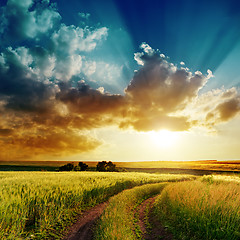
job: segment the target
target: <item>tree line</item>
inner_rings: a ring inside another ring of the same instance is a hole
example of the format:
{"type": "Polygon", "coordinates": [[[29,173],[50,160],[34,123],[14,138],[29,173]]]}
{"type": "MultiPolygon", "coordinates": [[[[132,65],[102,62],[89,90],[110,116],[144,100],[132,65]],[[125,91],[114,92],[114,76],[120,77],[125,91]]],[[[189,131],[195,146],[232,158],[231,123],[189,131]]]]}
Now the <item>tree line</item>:
{"type": "MultiPolygon", "coordinates": [[[[72,164],[74,163],[69,163],[64,165],[60,167],[59,166],[59,171],[86,171],[89,167],[86,163],[80,162],[76,165],[72,164]]],[[[109,162],[105,161],[100,161],[102,162],[98,162],[96,166],[96,170],[100,172],[111,172],[120,171],[115,167],[117,166],[110,161],[109,162]]]]}

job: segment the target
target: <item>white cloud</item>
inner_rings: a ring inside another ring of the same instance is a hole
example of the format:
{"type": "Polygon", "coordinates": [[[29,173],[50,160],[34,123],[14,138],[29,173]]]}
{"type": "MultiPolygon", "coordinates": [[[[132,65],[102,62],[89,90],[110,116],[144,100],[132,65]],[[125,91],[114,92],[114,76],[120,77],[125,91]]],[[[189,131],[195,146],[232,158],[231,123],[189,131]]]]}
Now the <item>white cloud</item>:
{"type": "Polygon", "coordinates": [[[214,76],[211,70],[208,69],[207,71],[208,75],[207,74],[207,79],[209,79],[213,77],[214,77],[214,76]]]}
{"type": "Polygon", "coordinates": [[[134,53],[134,59],[138,64],[139,65],[143,66],[144,64],[143,60],[140,58],[145,54],[141,53],[137,52],[138,53],[134,53]]]}
{"type": "Polygon", "coordinates": [[[93,74],[95,73],[96,69],[96,62],[94,61],[85,60],[83,63],[83,70],[82,68],[83,73],[89,77],[93,74]]]}
{"type": "Polygon", "coordinates": [[[60,52],[62,55],[74,53],[75,51],[88,52],[94,50],[96,46],[99,42],[107,37],[108,28],[104,27],[93,30],[90,30],[86,28],[82,28],[74,26],[75,25],[67,26],[64,24],[62,24],[59,30],[52,35],[52,40],[54,44],[54,50],[60,52]]]}
{"type": "Polygon", "coordinates": [[[16,41],[28,38],[35,38],[40,33],[46,33],[53,28],[55,23],[61,18],[60,14],[57,11],[52,5],[48,6],[48,2],[44,1],[40,4],[33,5],[34,2],[31,0],[9,0],[6,6],[2,8],[3,15],[1,19],[0,30],[3,34],[3,39],[1,40],[7,42],[10,40],[16,41]],[[46,8],[42,7],[42,5],[47,6],[46,8]],[[33,9],[29,10],[34,5],[33,9]]]}
{"type": "Polygon", "coordinates": [[[54,33],[51,38],[52,40],[54,52],[53,53],[56,58],[55,67],[54,71],[57,78],[64,81],[68,81],[73,76],[79,74],[82,72],[88,76],[94,74],[96,67],[96,63],[93,61],[85,59],[85,54],[95,49],[100,42],[107,37],[107,33],[108,29],[104,27],[92,30],[86,28],[82,28],[71,25],[72,26],[67,26],[64,24],[62,24],[59,30],[54,33]]]}
{"type": "Polygon", "coordinates": [[[140,48],[142,48],[143,49],[145,53],[150,54],[154,52],[154,51],[147,43],[143,42],[140,46],[140,48]]]}
{"type": "Polygon", "coordinates": [[[117,65],[108,63],[101,61],[97,61],[96,64],[95,73],[91,75],[89,80],[91,80],[97,82],[101,84],[107,84],[113,86],[114,86],[118,85],[117,78],[118,80],[121,76],[122,72],[122,66],[117,65]]]}

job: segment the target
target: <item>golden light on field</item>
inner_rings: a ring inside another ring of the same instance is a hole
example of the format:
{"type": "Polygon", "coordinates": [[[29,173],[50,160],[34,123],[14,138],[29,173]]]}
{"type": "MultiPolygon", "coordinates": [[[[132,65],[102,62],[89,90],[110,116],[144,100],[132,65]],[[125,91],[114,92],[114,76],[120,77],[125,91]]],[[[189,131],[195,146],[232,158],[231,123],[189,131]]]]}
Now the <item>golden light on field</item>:
{"type": "Polygon", "coordinates": [[[156,131],[152,131],[148,133],[153,144],[159,147],[161,147],[166,148],[171,147],[175,145],[179,137],[177,132],[173,132],[168,130],[163,129],[165,130],[156,131]]]}

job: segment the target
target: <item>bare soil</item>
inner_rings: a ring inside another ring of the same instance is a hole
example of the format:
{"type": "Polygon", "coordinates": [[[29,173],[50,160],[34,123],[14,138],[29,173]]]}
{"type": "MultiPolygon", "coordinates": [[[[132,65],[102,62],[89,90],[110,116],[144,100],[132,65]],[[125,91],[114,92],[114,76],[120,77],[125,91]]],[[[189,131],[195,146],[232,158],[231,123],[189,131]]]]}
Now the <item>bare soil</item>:
{"type": "Polygon", "coordinates": [[[99,204],[87,211],[83,212],[83,213],[75,224],[71,227],[67,236],[62,239],[64,240],[92,240],[93,238],[93,231],[96,223],[98,219],[103,212],[107,204],[107,202],[106,202],[99,204]]]}
{"type": "Polygon", "coordinates": [[[138,207],[137,210],[139,215],[139,219],[138,224],[143,234],[143,239],[148,240],[160,240],[158,239],[165,240],[172,240],[173,238],[172,234],[168,232],[167,231],[161,224],[154,215],[153,212],[153,205],[157,197],[158,196],[154,196],[154,197],[149,198],[141,203],[138,207]]]}

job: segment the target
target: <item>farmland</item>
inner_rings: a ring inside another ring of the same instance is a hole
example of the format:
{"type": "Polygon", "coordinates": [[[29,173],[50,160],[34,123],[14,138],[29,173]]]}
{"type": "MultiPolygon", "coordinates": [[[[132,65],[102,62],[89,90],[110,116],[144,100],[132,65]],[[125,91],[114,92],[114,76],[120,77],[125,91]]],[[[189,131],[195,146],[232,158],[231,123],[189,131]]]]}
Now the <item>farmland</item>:
{"type": "MultiPolygon", "coordinates": [[[[234,173],[240,173],[240,160],[231,161],[204,160],[200,161],[152,161],[130,162],[114,162],[118,168],[123,168],[131,172],[136,172],[161,173],[183,174],[187,173],[189,174],[200,175],[213,174],[215,173],[220,174],[225,173],[229,174],[234,173]]],[[[61,166],[65,164],[70,163],[77,164],[77,162],[61,161],[7,161],[9,162],[0,161],[0,171],[56,171],[61,166]]],[[[97,162],[93,161],[89,161],[88,164],[90,170],[95,170],[97,162]]]]}
{"type": "Polygon", "coordinates": [[[186,175],[168,175],[140,173],[111,173],[89,172],[0,172],[1,203],[0,208],[0,239],[61,239],[69,225],[76,220],[77,216],[83,211],[92,207],[101,202],[105,201],[110,197],[120,192],[125,189],[144,184],[171,181],[175,181],[193,178],[186,175]]]}
{"type": "Polygon", "coordinates": [[[159,216],[159,220],[167,226],[175,236],[176,239],[228,239],[234,240],[240,239],[240,208],[239,204],[240,198],[240,177],[218,176],[209,176],[207,177],[203,177],[197,180],[183,183],[175,183],[167,186],[159,196],[155,203],[155,215],[159,216]]]}
{"type": "Polygon", "coordinates": [[[96,224],[93,234],[95,240],[114,239],[158,239],[165,239],[163,236],[168,236],[166,239],[225,239],[235,240],[240,239],[240,209],[239,205],[240,197],[240,179],[239,174],[198,176],[182,174],[158,174],[139,172],[98,172],[94,171],[80,172],[45,172],[35,171],[15,172],[2,171],[0,175],[0,196],[1,200],[0,211],[0,239],[62,239],[68,235],[70,227],[81,218],[84,213],[101,203],[108,201],[102,214],[96,224]],[[158,234],[156,238],[152,236],[155,230],[158,234]]]}

